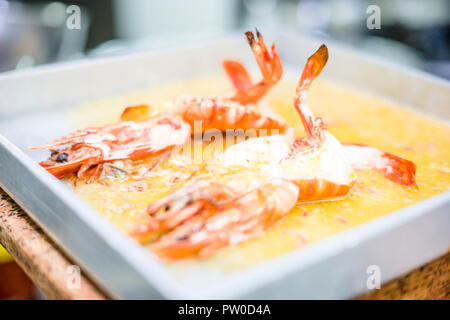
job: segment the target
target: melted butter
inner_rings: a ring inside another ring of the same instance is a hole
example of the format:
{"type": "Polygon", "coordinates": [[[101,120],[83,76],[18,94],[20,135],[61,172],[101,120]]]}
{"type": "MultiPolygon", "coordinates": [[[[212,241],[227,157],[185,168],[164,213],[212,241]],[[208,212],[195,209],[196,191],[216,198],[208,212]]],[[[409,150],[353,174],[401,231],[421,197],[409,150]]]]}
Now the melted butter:
{"type": "MultiPolygon", "coordinates": [[[[349,195],[340,200],[298,204],[282,221],[259,236],[239,244],[221,249],[208,259],[200,261],[194,259],[173,263],[179,266],[202,264],[228,270],[243,268],[290,251],[374,219],[450,189],[450,127],[381,99],[332,82],[319,79],[311,87],[308,103],[313,112],[324,119],[331,133],[342,142],[352,142],[370,145],[413,161],[417,166],[416,180],[419,190],[404,187],[389,181],[376,172],[366,171],[357,173],[357,181],[349,195]]],[[[193,172],[202,168],[201,163],[195,166],[184,165],[182,157],[177,156],[174,161],[164,163],[148,177],[142,180],[108,180],[109,187],[94,183],[87,185],[80,183],[74,190],[114,224],[127,233],[146,219],[144,209],[148,203],[163,197],[182,184],[193,172]]],[[[147,103],[155,110],[163,110],[169,106],[164,102],[185,94],[202,96],[224,94],[231,90],[224,78],[204,78],[164,86],[144,91],[127,94],[116,98],[104,99],[75,108],[73,118],[79,128],[116,122],[125,106],[147,103]]],[[[295,81],[284,80],[265,97],[269,106],[286,120],[289,125],[295,127],[297,135],[303,135],[299,117],[292,105],[295,81]]],[[[211,145],[203,149],[203,159],[210,159],[217,150],[211,145]]],[[[241,168],[235,167],[228,169],[241,174],[241,168]]],[[[220,173],[214,173],[220,179],[220,173]]]]}

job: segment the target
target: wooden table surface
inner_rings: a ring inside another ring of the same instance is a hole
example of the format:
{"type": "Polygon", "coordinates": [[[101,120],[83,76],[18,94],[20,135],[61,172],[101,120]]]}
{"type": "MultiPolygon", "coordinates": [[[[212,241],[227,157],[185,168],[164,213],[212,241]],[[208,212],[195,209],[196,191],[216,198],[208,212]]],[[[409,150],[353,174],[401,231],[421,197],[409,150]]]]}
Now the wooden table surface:
{"type": "MultiPolygon", "coordinates": [[[[108,299],[107,295],[101,292],[86,276],[82,276],[79,288],[72,289],[67,285],[71,278],[70,267],[73,263],[45,234],[23,211],[9,196],[0,189],[0,242],[35,283],[50,299],[108,299]]],[[[363,299],[450,299],[450,252],[446,255],[415,270],[403,277],[384,285],[379,290],[375,290],[366,295],[358,298],[363,299]]]]}

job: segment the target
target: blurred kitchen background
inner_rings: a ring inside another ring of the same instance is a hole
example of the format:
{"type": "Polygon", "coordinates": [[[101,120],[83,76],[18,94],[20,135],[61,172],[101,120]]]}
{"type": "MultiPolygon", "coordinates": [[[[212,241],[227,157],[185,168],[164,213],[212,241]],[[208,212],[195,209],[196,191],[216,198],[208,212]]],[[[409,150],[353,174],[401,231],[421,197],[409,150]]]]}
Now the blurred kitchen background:
{"type": "Polygon", "coordinates": [[[25,0],[0,0],[0,72],[10,70],[30,67],[35,65],[92,56],[119,54],[138,50],[175,45],[192,41],[206,39],[258,26],[265,32],[282,29],[328,37],[341,41],[373,55],[385,57],[392,61],[416,67],[450,80],[450,0],[444,0],[182,0],[77,0],[52,2],[25,0]],[[381,29],[369,30],[366,25],[367,7],[375,4],[381,9],[381,29]],[[74,11],[70,11],[70,4],[80,7],[80,29],[68,29],[66,22],[74,11]]]}

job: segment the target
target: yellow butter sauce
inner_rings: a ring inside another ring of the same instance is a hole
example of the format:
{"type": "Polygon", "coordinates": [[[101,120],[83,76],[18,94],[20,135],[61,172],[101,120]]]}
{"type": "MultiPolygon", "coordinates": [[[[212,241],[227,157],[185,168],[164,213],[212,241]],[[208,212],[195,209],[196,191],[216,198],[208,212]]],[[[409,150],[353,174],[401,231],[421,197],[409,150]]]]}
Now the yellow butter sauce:
{"type": "MultiPolygon", "coordinates": [[[[401,186],[392,182],[375,172],[358,172],[357,182],[348,196],[341,200],[299,204],[279,223],[268,230],[265,234],[234,246],[221,249],[211,257],[204,261],[191,260],[175,263],[180,265],[201,264],[216,266],[228,270],[245,267],[282,254],[384,215],[450,189],[450,127],[387,101],[340,84],[320,79],[311,86],[308,103],[314,113],[323,118],[331,133],[341,141],[367,144],[410,160],[417,165],[417,179],[418,190],[401,186]]],[[[88,185],[79,183],[75,191],[114,224],[127,233],[147,217],[143,211],[147,204],[162,197],[178,186],[179,182],[188,177],[192,171],[192,167],[165,163],[152,176],[140,181],[126,180],[109,181],[109,187],[96,183],[88,185]]],[[[162,110],[168,107],[167,102],[182,94],[203,96],[226,94],[232,89],[223,77],[211,77],[172,84],[101,100],[80,106],[73,113],[74,122],[79,127],[116,122],[125,106],[147,103],[156,110],[162,110]]],[[[296,80],[284,80],[270,91],[266,99],[271,108],[285,119],[289,125],[295,127],[298,135],[303,134],[299,118],[292,104],[296,80]]]]}

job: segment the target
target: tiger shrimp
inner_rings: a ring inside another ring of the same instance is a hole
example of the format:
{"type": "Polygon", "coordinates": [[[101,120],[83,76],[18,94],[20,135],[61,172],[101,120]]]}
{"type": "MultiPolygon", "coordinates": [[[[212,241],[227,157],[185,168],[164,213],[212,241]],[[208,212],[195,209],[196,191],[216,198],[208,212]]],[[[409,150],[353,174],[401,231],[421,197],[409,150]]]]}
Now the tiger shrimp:
{"type": "MultiPolygon", "coordinates": [[[[261,81],[253,83],[245,67],[239,61],[229,60],[223,61],[222,65],[237,93],[229,96],[203,97],[181,96],[173,102],[173,112],[179,115],[194,128],[194,122],[202,123],[201,131],[204,132],[210,129],[218,130],[223,132],[229,129],[239,129],[243,130],[252,129],[265,129],[269,134],[273,130],[283,133],[286,127],[284,120],[268,109],[263,109],[257,104],[269,90],[280,81],[283,71],[282,64],[274,43],[268,50],[261,34],[256,29],[256,36],[248,30],[245,35],[254,55],[263,77],[261,81]]],[[[146,110],[141,107],[137,108],[135,115],[131,107],[128,112],[137,118],[130,118],[130,120],[145,118],[146,110]]]]}
{"type": "MultiPolygon", "coordinates": [[[[76,131],[46,144],[28,147],[33,150],[46,149],[52,152],[48,159],[39,164],[57,178],[70,177],[79,180],[83,180],[88,183],[101,178],[104,174],[104,164],[126,159],[139,159],[151,155],[157,155],[168,151],[177,146],[183,145],[190,136],[190,126],[179,117],[175,117],[171,115],[162,115],[142,122],[130,121],[122,121],[118,123],[101,127],[93,127],[76,131]],[[59,149],[56,147],[64,147],[59,149]]],[[[121,118],[126,119],[126,115],[121,118]]]]}
{"type": "MultiPolygon", "coordinates": [[[[234,172],[219,180],[206,176],[197,177],[173,193],[146,207],[151,220],[132,234],[141,241],[146,241],[150,233],[164,234],[151,246],[154,252],[165,259],[174,260],[190,257],[207,257],[222,247],[238,243],[262,233],[289,213],[298,202],[338,199],[346,195],[356,180],[355,169],[376,169],[392,179],[391,171],[404,172],[411,170],[413,164],[407,160],[391,156],[380,151],[371,153],[372,160],[360,162],[356,157],[348,159],[349,150],[354,153],[361,152],[358,146],[344,147],[335,137],[330,134],[321,118],[315,117],[306,104],[307,92],[314,78],[321,72],[328,58],[328,49],[324,45],[308,59],[297,87],[294,104],[305,128],[306,138],[296,138],[292,129],[282,135],[253,138],[230,147],[223,153],[214,158],[208,166],[213,171],[230,170],[234,172]],[[393,170],[381,169],[379,160],[387,157],[393,170]],[[234,168],[241,168],[241,174],[236,174],[234,168]],[[375,168],[371,163],[378,163],[375,168]]],[[[410,179],[394,179],[398,182],[407,185],[411,183],[410,179]]]]}

